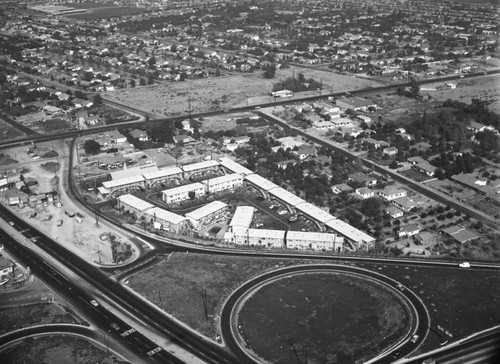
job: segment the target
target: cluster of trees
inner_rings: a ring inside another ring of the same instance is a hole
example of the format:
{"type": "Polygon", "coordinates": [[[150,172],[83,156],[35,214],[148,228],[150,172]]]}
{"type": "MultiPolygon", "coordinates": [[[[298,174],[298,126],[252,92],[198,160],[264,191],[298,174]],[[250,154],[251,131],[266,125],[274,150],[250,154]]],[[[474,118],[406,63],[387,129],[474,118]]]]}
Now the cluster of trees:
{"type": "Polygon", "coordinates": [[[290,77],[284,80],[273,85],[273,91],[288,90],[293,92],[312,91],[321,89],[322,84],[311,78],[306,79],[303,73],[298,73],[297,77],[290,77]]]}
{"type": "Polygon", "coordinates": [[[451,153],[443,153],[430,161],[431,164],[437,167],[437,169],[435,173],[437,178],[442,179],[448,178],[454,175],[462,173],[472,173],[474,169],[480,166],[484,165],[484,163],[480,157],[474,156],[469,153],[458,154],[456,155],[450,152],[451,153]]]}

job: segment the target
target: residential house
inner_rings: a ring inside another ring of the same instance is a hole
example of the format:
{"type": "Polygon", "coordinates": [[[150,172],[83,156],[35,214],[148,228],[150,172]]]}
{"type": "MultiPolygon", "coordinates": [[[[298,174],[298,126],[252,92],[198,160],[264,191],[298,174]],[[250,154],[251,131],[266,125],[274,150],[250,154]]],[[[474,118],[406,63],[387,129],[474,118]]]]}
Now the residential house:
{"type": "Polygon", "coordinates": [[[456,226],[452,226],[441,230],[441,232],[448,236],[452,237],[454,240],[462,244],[475,240],[479,238],[479,235],[478,235],[471,231],[463,227],[463,226],[458,225],[456,226]]]}
{"type": "Polygon", "coordinates": [[[412,199],[406,196],[404,197],[400,197],[395,199],[391,201],[392,204],[400,209],[405,212],[410,212],[412,209],[416,207],[416,202],[412,199]]]}
{"type": "Polygon", "coordinates": [[[354,172],[356,173],[349,174],[348,177],[348,182],[359,184],[368,187],[372,187],[376,185],[377,183],[377,179],[373,177],[367,175],[361,172],[354,172]]]}
{"type": "Polygon", "coordinates": [[[383,211],[388,214],[394,219],[402,217],[404,214],[404,212],[394,206],[389,206],[383,211]]]}
{"type": "Polygon", "coordinates": [[[394,147],[387,147],[383,149],[383,154],[390,155],[388,156],[393,156],[397,154],[398,152],[398,148],[394,147]]]}
{"type": "Polygon", "coordinates": [[[145,131],[139,129],[135,129],[130,132],[130,134],[131,136],[136,139],[142,142],[145,142],[150,140],[149,137],[145,131]]]}
{"type": "Polygon", "coordinates": [[[401,226],[398,233],[398,236],[401,237],[405,236],[408,237],[418,234],[420,231],[420,229],[418,225],[416,224],[410,224],[402,226],[401,226]]]}
{"type": "Polygon", "coordinates": [[[337,195],[343,193],[347,193],[345,194],[351,193],[355,190],[350,186],[345,183],[341,183],[339,184],[333,185],[331,188],[333,193],[337,195]]]}
{"type": "Polygon", "coordinates": [[[375,196],[375,191],[374,191],[367,187],[363,187],[355,190],[356,195],[360,196],[363,199],[367,199],[375,196]]]}
{"type": "Polygon", "coordinates": [[[405,190],[392,187],[387,187],[382,190],[378,191],[378,195],[384,199],[388,201],[391,201],[398,198],[407,196],[407,191],[405,190]]]}

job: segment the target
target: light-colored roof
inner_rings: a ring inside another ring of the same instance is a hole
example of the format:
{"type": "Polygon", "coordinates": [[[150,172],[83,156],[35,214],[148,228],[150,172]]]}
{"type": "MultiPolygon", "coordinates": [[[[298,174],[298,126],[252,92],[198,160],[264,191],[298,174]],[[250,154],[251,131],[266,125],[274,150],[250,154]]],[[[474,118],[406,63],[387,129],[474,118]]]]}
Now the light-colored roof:
{"type": "Polygon", "coordinates": [[[280,187],[279,187],[272,189],[268,192],[272,195],[280,199],[286,203],[292,206],[305,202],[303,199],[288,191],[280,187]]]}
{"type": "Polygon", "coordinates": [[[219,162],[215,160],[207,160],[209,161],[204,161],[196,163],[190,164],[185,165],[181,167],[184,172],[190,172],[198,170],[206,169],[207,168],[211,168],[215,167],[219,165],[219,162]]]}
{"type": "Polygon", "coordinates": [[[222,183],[229,182],[237,180],[243,180],[243,176],[237,173],[232,173],[234,174],[228,174],[217,177],[210,179],[205,180],[202,182],[209,185],[214,185],[222,183]]]}
{"type": "Polygon", "coordinates": [[[110,189],[123,186],[129,185],[134,183],[143,182],[144,182],[144,178],[140,175],[135,175],[133,176],[127,177],[114,180],[110,181],[106,181],[102,182],[103,187],[107,188],[105,189],[110,189]]]}
{"type": "Polygon", "coordinates": [[[390,196],[406,192],[406,190],[394,187],[387,187],[377,192],[382,195],[390,196]]]}
{"type": "Polygon", "coordinates": [[[147,180],[159,178],[166,177],[173,175],[182,174],[182,170],[180,168],[176,167],[168,167],[168,168],[156,171],[150,172],[143,174],[144,178],[147,180]]]}
{"type": "Polygon", "coordinates": [[[246,180],[254,184],[258,187],[266,191],[268,191],[274,188],[277,188],[278,186],[265,178],[255,173],[245,176],[245,180],[246,180]]]}
{"type": "Polygon", "coordinates": [[[251,238],[259,238],[276,239],[280,239],[284,241],[285,231],[283,230],[258,229],[248,229],[248,237],[251,238]]]}
{"type": "Polygon", "coordinates": [[[168,196],[176,195],[177,194],[188,193],[188,192],[200,189],[204,189],[205,187],[202,183],[198,182],[194,183],[188,184],[187,185],[183,185],[162,191],[162,193],[168,196]]]}
{"type": "Polygon", "coordinates": [[[113,180],[117,180],[123,178],[142,175],[153,172],[157,172],[159,167],[155,166],[148,166],[146,167],[136,167],[119,170],[110,173],[110,175],[113,180]]]}
{"type": "Polygon", "coordinates": [[[220,164],[224,167],[230,170],[234,173],[238,173],[244,176],[254,173],[254,172],[238,163],[227,157],[220,157],[219,160],[220,164]]]}
{"type": "Polygon", "coordinates": [[[324,223],[330,220],[335,219],[335,217],[323,210],[318,207],[307,202],[303,202],[295,206],[294,207],[298,210],[307,215],[313,219],[318,221],[322,223],[324,223]]]}
{"type": "Polygon", "coordinates": [[[135,196],[130,194],[124,194],[126,195],[119,196],[117,199],[121,202],[131,207],[140,211],[144,211],[150,208],[154,207],[154,205],[135,196]]]}
{"type": "Polygon", "coordinates": [[[287,240],[311,241],[312,242],[335,242],[339,243],[343,242],[343,237],[340,237],[335,234],[329,233],[313,232],[291,231],[287,231],[287,240]]]}
{"type": "Polygon", "coordinates": [[[171,212],[167,210],[162,209],[158,207],[154,207],[145,211],[145,215],[149,215],[153,217],[155,216],[159,219],[170,223],[175,225],[183,222],[186,221],[186,217],[181,216],[171,212]]]}
{"type": "Polygon", "coordinates": [[[250,226],[253,216],[255,209],[254,207],[250,206],[238,206],[235,211],[232,218],[230,223],[229,226],[234,227],[238,226],[239,227],[243,227],[247,228],[250,226]]]}
{"type": "Polygon", "coordinates": [[[375,238],[374,238],[360,230],[338,219],[329,220],[325,225],[342,235],[348,239],[359,243],[360,242],[370,243],[375,241],[375,238]]]}
{"type": "Polygon", "coordinates": [[[227,207],[227,204],[221,201],[214,201],[197,209],[186,214],[184,215],[188,218],[197,221],[203,218],[224,208],[227,207]]]}

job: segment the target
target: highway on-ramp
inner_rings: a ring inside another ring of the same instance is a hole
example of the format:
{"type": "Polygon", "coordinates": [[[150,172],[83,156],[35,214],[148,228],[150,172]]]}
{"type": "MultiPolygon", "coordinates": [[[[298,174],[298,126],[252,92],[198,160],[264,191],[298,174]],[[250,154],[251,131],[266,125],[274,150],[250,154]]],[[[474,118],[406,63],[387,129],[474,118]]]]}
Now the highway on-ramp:
{"type": "Polygon", "coordinates": [[[226,301],[221,314],[221,332],[225,343],[238,357],[240,363],[254,364],[259,362],[243,348],[243,344],[238,340],[236,331],[237,321],[237,308],[241,299],[251,290],[255,287],[267,281],[291,274],[329,271],[334,272],[342,271],[343,272],[363,276],[370,279],[376,280],[387,286],[392,287],[395,291],[406,299],[412,309],[415,320],[413,320],[414,327],[409,328],[405,340],[399,343],[370,362],[382,364],[391,363],[395,360],[391,355],[396,348],[402,357],[411,354],[425,339],[428,333],[430,325],[430,319],[429,314],[425,306],[418,296],[410,290],[406,288],[401,290],[398,282],[388,277],[375,272],[347,265],[318,264],[287,267],[264,274],[245,283],[236,290],[226,301]],[[419,335],[417,342],[413,343],[410,340],[413,335],[419,335]]]}

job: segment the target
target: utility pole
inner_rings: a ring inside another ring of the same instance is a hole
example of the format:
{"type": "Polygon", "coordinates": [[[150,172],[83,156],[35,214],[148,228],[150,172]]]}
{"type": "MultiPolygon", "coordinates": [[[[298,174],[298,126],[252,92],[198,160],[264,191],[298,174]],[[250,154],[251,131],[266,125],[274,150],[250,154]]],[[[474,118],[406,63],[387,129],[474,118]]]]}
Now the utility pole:
{"type": "Polygon", "coordinates": [[[296,349],[294,342],[292,337],[291,336],[288,340],[288,342],[290,345],[291,346],[296,358],[297,358],[298,364],[302,364],[297,352],[296,349]]]}
{"type": "Polygon", "coordinates": [[[96,253],[98,254],[99,264],[101,264],[101,251],[99,246],[98,244],[96,253]]]}
{"type": "Polygon", "coordinates": [[[206,289],[204,289],[201,293],[203,305],[204,307],[204,311],[206,320],[208,321],[208,307],[207,296],[206,289]]]}

